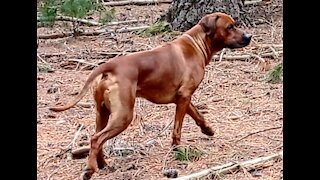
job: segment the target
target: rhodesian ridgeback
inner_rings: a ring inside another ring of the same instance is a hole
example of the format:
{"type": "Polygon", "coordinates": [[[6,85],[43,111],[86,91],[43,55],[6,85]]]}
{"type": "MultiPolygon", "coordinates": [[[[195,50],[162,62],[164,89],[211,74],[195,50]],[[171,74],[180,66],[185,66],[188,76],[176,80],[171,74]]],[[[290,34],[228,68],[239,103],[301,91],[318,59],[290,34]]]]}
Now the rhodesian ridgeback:
{"type": "Polygon", "coordinates": [[[82,179],[90,179],[97,167],[100,169],[106,165],[102,149],[105,142],[123,132],[129,125],[132,121],[135,101],[135,97],[141,97],[157,104],[161,104],[176,103],[176,111],[173,131],[172,136],[172,146],[179,145],[181,136],[181,130],[184,117],[187,114],[192,117],[197,125],[201,128],[201,132],[209,136],[213,136],[214,132],[202,115],[197,110],[191,101],[191,97],[203,79],[206,65],[208,65],[214,54],[225,48],[241,48],[246,46],[250,43],[252,35],[242,31],[235,26],[235,22],[231,16],[223,13],[213,13],[204,16],[199,23],[171,42],[166,43],[153,49],[111,59],[107,62],[98,66],[89,76],[80,94],[71,102],[63,106],[50,108],[50,110],[58,112],[66,110],[72,107],[83,98],[90,87],[93,87],[96,112],[96,132],[92,137],[90,143],[90,150],[87,165],[82,174],[82,179]]]}

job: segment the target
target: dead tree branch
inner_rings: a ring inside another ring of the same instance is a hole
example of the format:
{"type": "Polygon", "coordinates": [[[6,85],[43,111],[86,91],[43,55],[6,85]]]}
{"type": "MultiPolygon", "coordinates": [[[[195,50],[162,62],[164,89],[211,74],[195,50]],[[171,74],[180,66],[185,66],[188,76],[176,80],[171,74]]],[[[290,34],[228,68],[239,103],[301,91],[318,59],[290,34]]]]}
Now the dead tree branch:
{"type": "Polygon", "coordinates": [[[108,2],[104,2],[103,5],[108,6],[116,6],[133,5],[148,5],[162,3],[170,3],[173,1],[171,0],[126,0],[124,1],[116,1],[108,2]]]}
{"type": "MultiPolygon", "coordinates": [[[[133,5],[148,5],[162,3],[172,3],[172,0],[126,0],[122,1],[123,0],[119,1],[104,2],[103,5],[108,6],[116,6],[133,5]]],[[[246,1],[245,0],[244,5],[250,5],[262,2],[262,0],[253,0],[251,1],[246,1]]]]}
{"type": "Polygon", "coordinates": [[[136,27],[127,27],[116,29],[103,29],[95,31],[83,32],[78,32],[75,34],[74,32],[70,32],[53,34],[38,35],[38,39],[54,39],[67,37],[75,35],[78,36],[96,36],[104,33],[108,34],[113,33],[124,33],[133,31],[137,31],[148,27],[150,26],[140,26],[136,27]]]}
{"type": "MultiPolygon", "coordinates": [[[[104,24],[97,22],[84,19],[82,19],[66,16],[56,16],[55,19],[57,21],[65,21],[78,22],[93,26],[100,26],[104,24]]],[[[46,21],[46,18],[38,17],[37,16],[37,20],[38,22],[45,21],[46,21]]]]}
{"type": "MultiPolygon", "coordinates": [[[[78,22],[86,24],[90,26],[102,26],[105,24],[97,22],[84,19],[75,18],[67,16],[58,16],[54,19],[57,21],[63,21],[78,22]]],[[[124,24],[136,23],[140,22],[144,22],[147,20],[129,20],[125,21],[119,21],[106,23],[104,27],[109,26],[124,24]]],[[[37,21],[39,22],[47,20],[45,19],[47,18],[38,17],[37,16],[37,21]]]]}
{"type": "Polygon", "coordinates": [[[273,160],[280,158],[282,158],[283,154],[283,151],[280,151],[280,152],[267,156],[254,159],[246,161],[239,163],[228,163],[224,165],[217,166],[195,173],[185,176],[178,178],[173,179],[176,180],[186,180],[197,179],[211,174],[214,175],[218,176],[219,175],[231,173],[240,168],[245,168],[246,170],[256,168],[260,163],[260,165],[268,161],[273,160]]]}
{"type": "MultiPolygon", "coordinates": [[[[248,55],[231,55],[233,56],[229,55],[230,56],[225,55],[224,54],[223,59],[230,60],[244,60],[254,57],[258,58],[257,57],[258,55],[250,54],[246,54],[248,55]]],[[[264,53],[259,55],[259,58],[259,59],[263,57],[267,57],[272,56],[272,57],[274,56],[274,52],[269,52],[271,53],[264,53]]],[[[213,58],[214,60],[219,59],[219,56],[218,55],[214,55],[213,58]]],[[[282,51],[278,51],[277,54],[281,54],[284,52],[282,51]]]]}

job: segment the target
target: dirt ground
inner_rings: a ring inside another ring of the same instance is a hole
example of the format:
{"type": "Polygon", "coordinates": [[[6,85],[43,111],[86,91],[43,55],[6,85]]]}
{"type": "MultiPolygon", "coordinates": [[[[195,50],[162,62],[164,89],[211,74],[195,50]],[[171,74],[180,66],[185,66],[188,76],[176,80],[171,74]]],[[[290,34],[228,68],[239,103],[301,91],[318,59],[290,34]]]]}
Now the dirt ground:
{"type": "MultiPolygon", "coordinates": [[[[203,170],[207,168],[232,162],[240,162],[276,153],[283,149],[283,135],[282,130],[283,118],[283,83],[269,83],[264,80],[269,71],[267,65],[271,68],[283,60],[281,53],[268,57],[262,57],[267,63],[261,63],[262,59],[255,56],[244,59],[228,59],[227,56],[250,54],[258,55],[267,52],[282,51],[282,17],[270,22],[246,30],[254,35],[251,45],[241,50],[227,50],[221,60],[215,58],[206,68],[205,77],[199,88],[195,93],[192,100],[215,130],[215,135],[211,137],[204,136],[195,123],[189,116],[185,117],[182,132],[181,146],[188,146],[195,147],[205,153],[195,161],[183,161],[176,160],[170,148],[171,140],[172,122],[175,108],[174,104],[164,105],[157,105],[140,98],[136,101],[134,122],[124,132],[106,143],[104,148],[107,161],[112,170],[99,170],[91,179],[140,179],[146,180],[164,178],[162,170],[172,168],[177,170],[180,176],[186,175],[203,170]]],[[[109,56],[108,52],[126,52],[149,49],[170,40],[175,37],[168,35],[160,35],[148,38],[143,38],[132,32],[127,33],[115,33],[111,39],[109,34],[104,34],[97,36],[86,36],[44,40],[39,40],[38,54],[43,60],[38,60],[38,66],[48,66],[55,71],[46,73],[42,72],[37,74],[37,106],[38,110],[37,119],[37,179],[78,179],[80,174],[86,163],[86,158],[78,159],[72,159],[69,151],[88,144],[89,139],[93,135],[95,127],[95,113],[91,91],[75,108],[59,113],[49,112],[48,107],[71,100],[80,91],[93,65],[101,61],[107,61],[109,56]]],[[[149,25],[168,8],[168,4],[150,6],[126,6],[116,7],[116,21],[137,19],[146,21],[127,25],[118,25],[117,27],[149,25]]],[[[282,169],[283,161],[279,159],[268,163],[265,168],[258,168],[249,172],[243,169],[233,173],[217,177],[217,179],[255,179],[259,180],[282,179],[282,169]]],[[[59,23],[52,28],[38,28],[38,34],[46,34],[65,31],[65,25],[59,23]]],[[[93,30],[98,27],[82,27],[93,30]]],[[[205,179],[213,179],[209,176],[205,179]]]]}

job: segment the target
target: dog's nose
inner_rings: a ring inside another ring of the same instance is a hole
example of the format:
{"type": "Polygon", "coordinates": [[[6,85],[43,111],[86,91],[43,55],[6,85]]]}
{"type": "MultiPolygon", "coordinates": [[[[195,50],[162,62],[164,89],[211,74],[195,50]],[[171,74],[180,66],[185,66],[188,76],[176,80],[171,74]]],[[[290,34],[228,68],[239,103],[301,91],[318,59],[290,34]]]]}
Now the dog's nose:
{"type": "Polygon", "coordinates": [[[245,41],[249,42],[251,40],[252,36],[252,34],[246,33],[245,34],[244,32],[243,37],[245,40],[245,41]]]}

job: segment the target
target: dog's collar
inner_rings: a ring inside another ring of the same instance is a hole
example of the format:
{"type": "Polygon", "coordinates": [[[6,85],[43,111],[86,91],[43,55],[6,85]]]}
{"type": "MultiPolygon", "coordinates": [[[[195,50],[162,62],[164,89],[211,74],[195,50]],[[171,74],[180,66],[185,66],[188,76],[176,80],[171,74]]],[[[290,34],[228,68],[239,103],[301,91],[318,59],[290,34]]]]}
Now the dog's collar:
{"type": "Polygon", "coordinates": [[[198,50],[202,52],[206,60],[208,57],[206,56],[208,56],[203,46],[199,45],[194,39],[193,37],[186,33],[182,34],[184,35],[191,40],[194,45],[195,45],[198,50]]]}

